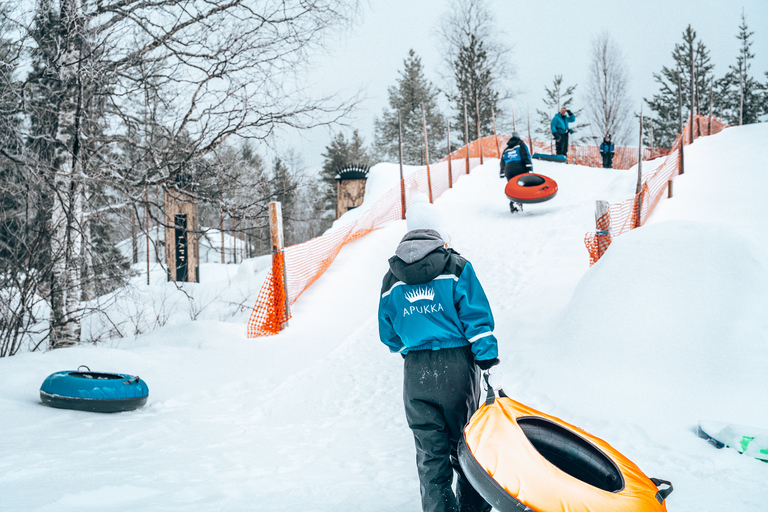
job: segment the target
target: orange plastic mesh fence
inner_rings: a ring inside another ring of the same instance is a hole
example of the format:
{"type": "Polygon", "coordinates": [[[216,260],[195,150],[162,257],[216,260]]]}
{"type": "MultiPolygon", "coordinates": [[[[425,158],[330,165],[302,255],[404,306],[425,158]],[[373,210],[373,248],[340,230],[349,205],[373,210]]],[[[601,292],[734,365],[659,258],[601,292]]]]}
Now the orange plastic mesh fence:
{"type": "Polygon", "coordinates": [[[595,239],[596,237],[596,248],[599,255],[603,255],[612,242],[612,236],[610,230],[610,211],[604,214],[597,220],[596,225],[597,229],[595,239]]]}
{"type": "MultiPolygon", "coordinates": [[[[303,243],[286,247],[284,253],[287,281],[287,303],[292,306],[300,295],[323,274],[333,261],[343,246],[365,235],[391,221],[403,218],[400,196],[400,183],[383,195],[355,221],[335,228],[320,236],[303,243]]],[[[422,167],[406,176],[403,183],[406,193],[406,210],[410,205],[411,198],[418,192],[429,194],[430,182],[433,198],[437,198],[449,188],[449,181],[456,182],[460,176],[466,173],[466,159],[467,151],[465,147],[450,154],[452,178],[448,178],[448,156],[429,166],[429,180],[426,167],[422,167]]],[[[248,323],[247,334],[249,338],[278,333],[286,319],[275,317],[281,311],[274,305],[279,301],[273,288],[282,288],[282,268],[273,265],[259,293],[248,323]]],[[[470,170],[480,164],[480,146],[485,157],[497,158],[496,144],[492,136],[469,144],[469,164],[470,170]]]]}
{"type": "MultiPolygon", "coordinates": [[[[567,159],[568,163],[594,167],[602,167],[602,158],[599,145],[578,145],[570,144],[567,159]]],[[[624,170],[632,167],[637,164],[638,150],[637,146],[616,146],[614,157],[612,161],[612,168],[624,170]]],[[[538,153],[550,155],[555,153],[554,141],[544,142],[534,139],[522,138],[528,146],[532,154],[538,153]]],[[[668,155],[671,150],[659,148],[643,148],[643,160],[651,160],[668,155]]],[[[509,136],[499,135],[499,145],[503,153],[509,136]]],[[[496,157],[496,150],[494,144],[492,156],[496,157]]],[[[466,151],[462,149],[458,151],[466,151]]]]}
{"type": "MultiPolygon", "coordinates": [[[[600,153],[600,149],[598,145],[569,145],[568,163],[583,165],[593,167],[602,167],[602,157],[600,153]]],[[[637,164],[638,160],[638,148],[631,146],[616,146],[612,164],[613,169],[625,170],[630,168],[637,164]]],[[[667,155],[670,150],[658,148],[643,148],[643,160],[652,160],[667,155]]]]}
{"type": "MultiPolygon", "coordinates": [[[[718,133],[728,126],[725,122],[718,118],[705,116],[696,116],[692,128],[690,118],[683,129],[683,135],[678,137],[662,164],[652,172],[642,174],[642,191],[633,197],[609,206],[610,218],[611,223],[609,229],[613,238],[644,224],[661,198],[664,191],[673,177],[679,174],[679,159],[681,139],[685,141],[686,145],[690,143],[691,128],[695,138],[718,133]],[[639,218],[637,210],[640,203],[640,213],[639,218]]],[[[590,232],[585,235],[585,244],[589,253],[591,265],[598,261],[601,255],[598,250],[596,239],[598,233],[590,232]]],[[[636,157],[632,166],[637,163],[636,157]]],[[[634,151],[636,156],[637,150],[635,146],[634,151]]]]}
{"type": "Polygon", "coordinates": [[[282,279],[284,264],[284,251],[278,251],[273,256],[272,268],[267,276],[257,298],[257,305],[263,306],[253,308],[248,325],[248,337],[252,337],[275,334],[279,332],[283,324],[289,320],[290,316],[286,314],[286,297],[284,283],[282,279]]]}
{"type": "MultiPolygon", "coordinates": [[[[277,333],[287,320],[284,304],[293,305],[300,295],[323,274],[333,261],[343,246],[394,220],[403,218],[399,183],[384,194],[355,221],[336,227],[320,236],[303,243],[287,247],[276,255],[275,261],[260,290],[248,323],[247,333],[250,338],[277,333]],[[282,281],[284,273],[288,275],[287,285],[282,281]]],[[[506,146],[510,135],[496,135],[474,141],[429,166],[429,180],[426,167],[420,168],[405,177],[406,211],[412,198],[418,192],[429,194],[430,183],[432,198],[438,198],[467,171],[467,157],[469,170],[480,164],[482,147],[482,157],[496,159],[506,146]],[[449,181],[449,157],[452,176],[449,181]]],[[[610,207],[609,237],[598,240],[595,233],[587,235],[589,253],[597,262],[598,247],[602,244],[607,248],[611,238],[633,228],[632,219],[636,217],[637,197],[610,207]],[[595,247],[593,255],[590,243],[595,247]]],[[[641,220],[645,219],[655,203],[669,178],[677,172],[677,151],[675,146],[667,156],[664,164],[653,174],[662,176],[658,180],[644,177],[641,220]]],[[[598,146],[572,145],[569,152],[569,162],[601,168],[602,162],[598,146]]],[[[626,170],[637,163],[637,147],[617,147],[613,167],[626,170]]],[[[716,133],[727,125],[713,117],[710,131],[707,117],[707,122],[699,121],[694,129],[697,135],[702,128],[706,133],[716,133]]],[[[532,153],[550,153],[553,147],[551,143],[526,139],[532,153]]],[[[645,148],[643,154],[643,159],[656,158],[664,154],[665,150],[645,148]]]]}

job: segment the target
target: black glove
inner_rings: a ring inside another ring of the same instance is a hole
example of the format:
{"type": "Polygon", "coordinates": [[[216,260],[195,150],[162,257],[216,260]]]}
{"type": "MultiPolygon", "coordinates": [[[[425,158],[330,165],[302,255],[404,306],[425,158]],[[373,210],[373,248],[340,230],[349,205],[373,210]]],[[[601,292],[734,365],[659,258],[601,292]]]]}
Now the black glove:
{"type": "Polygon", "coordinates": [[[569,134],[573,134],[574,133],[573,129],[569,129],[568,132],[569,134]]]}
{"type": "Polygon", "coordinates": [[[568,116],[572,116],[573,115],[571,111],[569,110],[567,110],[567,112],[568,116]]]}
{"type": "Polygon", "coordinates": [[[495,359],[483,360],[475,360],[475,363],[481,370],[486,371],[490,369],[492,367],[500,363],[498,358],[493,358],[495,359]]]}

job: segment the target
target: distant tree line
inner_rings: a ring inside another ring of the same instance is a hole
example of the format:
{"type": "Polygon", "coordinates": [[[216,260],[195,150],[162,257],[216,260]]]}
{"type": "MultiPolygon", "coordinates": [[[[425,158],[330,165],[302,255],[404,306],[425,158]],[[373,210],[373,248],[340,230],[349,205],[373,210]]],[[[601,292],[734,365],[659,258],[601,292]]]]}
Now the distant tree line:
{"type": "MultiPolygon", "coordinates": [[[[503,88],[499,69],[511,74],[508,60],[510,49],[499,45],[494,38],[493,18],[479,0],[454,0],[447,15],[441,22],[440,31],[448,72],[447,87],[437,87],[427,79],[420,57],[411,49],[396,84],[389,89],[389,107],[374,120],[375,134],[370,153],[377,159],[398,160],[398,130],[402,132],[404,164],[423,165],[425,156],[422,121],[425,117],[430,157],[441,158],[450,149],[464,144],[466,130],[469,141],[492,134],[494,117],[509,130],[509,113],[500,107],[500,101],[512,97],[503,88]],[[441,95],[449,102],[451,114],[443,114],[439,107],[441,95]],[[450,145],[444,143],[449,121],[452,135],[450,145]]],[[[731,124],[757,122],[767,112],[768,71],[765,84],[751,74],[752,46],[750,31],[744,13],[737,37],[741,42],[741,49],[735,63],[723,77],[715,79],[708,51],[690,25],[683,34],[683,43],[676,45],[672,54],[676,64],[673,68],[664,67],[655,77],[661,91],[651,99],[644,99],[650,110],[644,117],[646,126],[644,143],[668,148],[678,134],[678,91],[681,95],[685,113],[689,110],[691,94],[696,95],[696,113],[706,112],[710,88],[712,92],[713,113],[731,124]],[[691,61],[695,72],[694,93],[690,92],[691,61]]],[[[577,84],[568,84],[561,73],[556,75],[542,98],[544,109],[536,109],[532,131],[545,140],[551,139],[550,125],[553,116],[562,106],[572,110],[578,120],[571,127],[575,132],[572,140],[577,143],[599,143],[605,135],[611,135],[615,144],[634,144],[634,120],[639,116],[633,109],[628,90],[628,66],[618,46],[609,33],[601,33],[592,43],[587,86],[581,97],[577,98],[577,84]],[[583,106],[575,107],[579,100],[583,106]]],[[[330,145],[326,162],[339,156],[330,145]]]]}
{"type": "MultiPolygon", "coordinates": [[[[713,115],[719,117],[732,126],[760,122],[762,116],[768,114],[768,70],[764,74],[765,82],[761,83],[759,77],[755,76],[751,69],[755,55],[752,49],[754,32],[750,31],[747,23],[746,14],[742,13],[741,20],[736,37],[741,46],[735,61],[722,76],[718,77],[715,73],[708,48],[689,24],[682,36],[683,42],[676,44],[672,54],[674,66],[664,66],[660,72],[653,75],[659,86],[659,92],[650,99],[644,99],[652,112],[645,120],[653,123],[653,145],[660,147],[670,147],[679,133],[680,99],[682,103],[683,124],[690,115],[692,104],[695,115],[713,115]]],[[[646,132],[644,143],[651,145],[650,132],[646,132]]]]}
{"type": "MultiPolygon", "coordinates": [[[[446,69],[443,88],[436,86],[426,78],[420,57],[410,49],[395,85],[389,88],[389,106],[374,121],[374,140],[367,152],[375,160],[398,161],[398,113],[402,127],[404,164],[422,165],[425,159],[422,108],[425,116],[431,158],[441,158],[451,149],[465,144],[465,128],[470,141],[493,133],[492,121],[495,116],[499,126],[509,130],[515,123],[509,119],[511,113],[501,107],[501,102],[513,96],[503,89],[513,71],[509,61],[510,49],[498,43],[492,16],[480,0],[453,0],[439,28],[446,69]],[[441,98],[447,100],[449,108],[445,113],[440,110],[441,98]],[[450,146],[445,142],[448,122],[451,130],[450,146]]],[[[743,12],[736,36],[741,45],[735,61],[722,76],[717,77],[706,46],[689,25],[683,33],[681,43],[675,45],[672,54],[674,66],[665,66],[653,75],[660,92],[643,100],[649,109],[644,113],[644,144],[669,148],[679,132],[679,97],[683,105],[683,116],[689,116],[692,95],[696,114],[708,115],[711,91],[712,114],[732,125],[760,122],[768,112],[768,70],[762,78],[752,71],[752,62],[755,56],[751,32],[743,12]]],[[[577,97],[577,84],[568,83],[562,74],[556,74],[541,100],[544,108],[536,108],[531,131],[547,141],[551,138],[550,124],[553,116],[562,106],[571,109],[578,119],[571,127],[575,132],[572,140],[577,143],[599,143],[605,135],[611,135],[615,144],[635,144],[636,120],[639,116],[629,95],[629,75],[627,62],[610,34],[606,32],[593,39],[586,87],[581,95],[577,97]]],[[[333,145],[327,147],[326,165],[339,166],[352,161],[338,160],[340,154],[333,145]]]]}

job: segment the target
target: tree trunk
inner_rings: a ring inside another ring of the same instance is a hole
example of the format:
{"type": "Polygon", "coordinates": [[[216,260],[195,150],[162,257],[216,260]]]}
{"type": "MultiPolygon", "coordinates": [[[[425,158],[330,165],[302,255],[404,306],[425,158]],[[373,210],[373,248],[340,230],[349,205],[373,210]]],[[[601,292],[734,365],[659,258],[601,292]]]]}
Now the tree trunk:
{"type": "Polygon", "coordinates": [[[80,188],[73,176],[78,174],[78,165],[74,165],[74,172],[70,171],[73,167],[71,157],[65,156],[58,170],[56,180],[56,192],[54,196],[51,223],[52,228],[51,243],[51,253],[53,260],[51,276],[51,325],[50,348],[54,349],[75,345],[80,341],[80,312],[82,256],[83,240],[80,228],[83,204],[80,188]]]}
{"type": "Polygon", "coordinates": [[[84,171],[79,153],[78,137],[81,126],[80,119],[82,103],[82,85],[80,81],[83,62],[76,33],[86,29],[78,1],[71,1],[66,3],[62,2],[61,13],[65,19],[66,33],[62,34],[61,42],[65,49],[57,66],[60,86],[57,117],[56,146],[54,157],[55,184],[51,222],[51,256],[53,260],[51,276],[51,329],[49,345],[52,349],[75,345],[80,341],[82,284],[83,218],[84,201],[81,179],[84,171]]]}
{"type": "Polygon", "coordinates": [[[95,297],[93,268],[93,252],[86,249],[85,245],[92,240],[91,221],[83,219],[83,233],[81,238],[84,245],[81,251],[83,261],[83,265],[81,275],[81,285],[82,291],[81,300],[84,302],[90,300],[95,297]]]}
{"type": "MultiPolygon", "coordinates": [[[[67,330],[68,320],[66,312],[67,293],[68,289],[67,276],[67,226],[66,201],[63,200],[70,187],[70,176],[58,176],[55,181],[56,189],[54,196],[51,217],[51,253],[52,261],[50,294],[51,310],[51,316],[50,320],[51,328],[49,345],[51,349],[67,346],[74,344],[72,337],[67,330]]],[[[65,171],[67,169],[60,169],[60,172],[65,171]]]]}

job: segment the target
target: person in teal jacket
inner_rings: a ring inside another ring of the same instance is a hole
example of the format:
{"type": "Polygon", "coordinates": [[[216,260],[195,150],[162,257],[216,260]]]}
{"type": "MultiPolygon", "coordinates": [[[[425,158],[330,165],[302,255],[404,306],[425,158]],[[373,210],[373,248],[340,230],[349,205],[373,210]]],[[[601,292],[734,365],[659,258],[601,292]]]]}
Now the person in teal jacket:
{"type": "Polygon", "coordinates": [[[391,352],[402,354],[404,361],[404,381],[403,396],[407,421],[415,440],[422,506],[424,512],[487,512],[492,508],[474,489],[464,475],[458,463],[457,450],[463,428],[477,408],[480,400],[481,372],[488,371],[499,362],[497,341],[493,333],[494,321],[490,305],[471,263],[447,246],[445,230],[437,209],[420,194],[414,200],[406,215],[408,231],[389,260],[389,269],[383,279],[378,310],[379,338],[391,352]],[[452,487],[455,471],[458,475],[455,493],[452,487]]]}
{"type": "Polygon", "coordinates": [[[567,155],[569,134],[573,133],[573,130],[569,128],[569,124],[575,121],[575,115],[565,107],[562,107],[559,112],[554,115],[551,122],[551,130],[556,142],[556,155],[567,155]]]}

